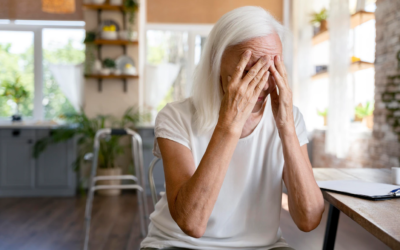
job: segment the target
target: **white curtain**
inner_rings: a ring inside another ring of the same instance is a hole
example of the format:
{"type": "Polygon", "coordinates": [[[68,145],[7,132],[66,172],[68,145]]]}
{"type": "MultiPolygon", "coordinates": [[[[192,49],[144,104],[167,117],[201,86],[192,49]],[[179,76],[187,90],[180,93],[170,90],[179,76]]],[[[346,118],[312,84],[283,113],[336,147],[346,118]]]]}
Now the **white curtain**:
{"type": "Polygon", "coordinates": [[[327,153],[334,155],[340,158],[345,158],[349,145],[349,134],[351,107],[351,98],[350,87],[348,81],[348,74],[350,57],[349,50],[349,31],[350,25],[349,4],[349,0],[331,0],[330,3],[328,23],[329,23],[330,46],[329,77],[329,95],[328,118],[325,149],[327,153]]]}
{"type": "Polygon", "coordinates": [[[146,65],[145,70],[146,79],[145,80],[145,103],[150,109],[153,114],[153,119],[155,119],[156,108],[165,97],[172,85],[175,81],[178,75],[180,69],[180,65],[176,64],[168,63],[163,63],[158,65],[146,65]]]}
{"type": "Polygon", "coordinates": [[[76,111],[79,112],[83,104],[83,64],[75,65],[52,64],[48,66],[50,70],[61,90],[71,103],[76,111]]]}

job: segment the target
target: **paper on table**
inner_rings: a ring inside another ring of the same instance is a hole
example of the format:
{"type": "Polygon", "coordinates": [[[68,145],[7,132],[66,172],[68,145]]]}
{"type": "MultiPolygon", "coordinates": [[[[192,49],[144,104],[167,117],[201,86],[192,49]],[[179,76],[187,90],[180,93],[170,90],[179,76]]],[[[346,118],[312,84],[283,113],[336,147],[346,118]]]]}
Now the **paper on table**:
{"type": "Polygon", "coordinates": [[[388,193],[394,189],[400,188],[400,186],[393,185],[381,183],[368,182],[364,181],[356,180],[334,180],[330,181],[317,181],[318,187],[329,190],[343,192],[356,195],[360,195],[364,196],[375,197],[388,196],[388,193]]]}

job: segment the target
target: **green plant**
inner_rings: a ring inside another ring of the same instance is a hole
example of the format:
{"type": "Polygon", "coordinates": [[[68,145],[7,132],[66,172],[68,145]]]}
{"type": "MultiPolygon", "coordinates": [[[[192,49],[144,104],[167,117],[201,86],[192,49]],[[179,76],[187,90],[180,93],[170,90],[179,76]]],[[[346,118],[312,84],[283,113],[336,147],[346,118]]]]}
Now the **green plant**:
{"type": "MultiPolygon", "coordinates": [[[[63,117],[67,122],[65,125],[52,130],[50,136],[39,140],[34,144],[33,154],[34,158],[38,158],[43,151],[50,145],[76,138],[79,149],[77,156],[73,164],[74,170],[79,173],[80,168],[86,154],[93,151],[94,138],[98,130],[104,128],[126,128],[135,129],[135,126],[141,121],[148,121],[151,114],[139,112],[136,108],[132,107],[127,109],[121,119],[117,119],[112,116],[99,115],[93,118],[89,118],[84,112],[72,114],[67,114],[63,117]]],[[[101,168],[114,168],[115,160],[118,156],[124,153],[125,146],[121,145],[120,140],[121,137],[115,136],[109,136],[100,140],[100,147],[98,161],[98,166],[101,168]]]]}
{"type": "Polygon", "coordinates": [[[357,117],[362,119],[363,118],[372,115],[374,110],[374,104],[368,101],[365,106],[361,105],[356,106],[355,109],[355,114],[357,117]]]}
{"type": "Polygon", "coordinates": [[[328,113],[328,108],[325,108],[323,111],[317,110],[317,113],[319,116],[326,117],[328,113]]]}
{"type": "Polygon", "coordinates": [[[103,60],[103,63],[104,67],[109,68],[115,68],[116,65],[114,60],[110,59],[111,58],[107,58],[103,60]]]}
{"type": "Polygon", "coordinates": [[[311,19],[310,23],[313,24],[320,24],[320,23],[328,18],[328,11],[324,8],[319,12],[315,12],[311,14],[312,19],[311,19]]]}
{"type": "Polygon", "coordinates": [[[2,87],[4,90],[2,96],[12,100],[16,105],[16,113],[19,114],[19,107],[20,105],[24,100],[25,99],[29,97],[29,91],[22,85],[20,81],[20,76],[16,77],[14,81],[3,81],[2,83],[2,87]]]}
{"type": "Polygon", "coordinates": [[[84,43],[90,43],[95,41],[96,37],[96,33],[91,31],[87,32],[86,33],[86,37],[85,35],[84,43]]]}
{"type": "Polygon", "coordinates": [[[135,0],[124,0],[123,7],[124,5],[124,11],[128,13],[128,19],[129,23],[128,28],[128,34],[130,34],[133,30],[134,23],[135,19],[135,15],[139,7],[139,5],[137,1],[135,0]]]}

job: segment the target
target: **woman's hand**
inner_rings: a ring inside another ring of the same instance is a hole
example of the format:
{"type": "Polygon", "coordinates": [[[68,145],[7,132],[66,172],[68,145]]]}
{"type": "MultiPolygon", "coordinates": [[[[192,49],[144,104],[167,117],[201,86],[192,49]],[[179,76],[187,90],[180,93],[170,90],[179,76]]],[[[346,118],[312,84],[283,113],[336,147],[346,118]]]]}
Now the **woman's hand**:
{"type": "Polygon", "coordinates": [[[295,135],[295,128],[293,114],[293,109],[292,92],[290,88],[288,83],[286,70],[284,64],[280,59],[280,56],[275,56],[274,60],[274,64],[270,66],[269,70],[272,76],[271,81],[275,83],[276,88],[271,91],[271,105],[277,128],[278,128],[280,136],[289,135],[295,135]],[[277,93],[279,88],[279,94],[277,93]]]}
{"type": "Polygon", "coordinates": [[[228,76],[228,83],[227,90],[223,97],[219,114],[219,118],[217,126],[221,128],[240,135],[244,125],[256,103],[261,92],[267,83],[270,72],[268,70],[272,62],[268,56],[261,57],[257,62],[247,73],[243,78],[243,73],[245,68],[251,57],[251,51],[247,50],[242,56],[240,61],[238,64],[232,77],[228,76]]]}

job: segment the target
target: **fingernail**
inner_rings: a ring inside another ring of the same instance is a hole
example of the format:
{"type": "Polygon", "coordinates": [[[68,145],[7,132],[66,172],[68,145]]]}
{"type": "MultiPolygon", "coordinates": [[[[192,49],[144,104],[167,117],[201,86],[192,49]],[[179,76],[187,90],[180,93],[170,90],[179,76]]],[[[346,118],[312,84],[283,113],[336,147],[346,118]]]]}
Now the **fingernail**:
{"type": "Polygon", "coordinates": [[[277,59],[280,63],[281,60],[279,55],[277,55],[277,59]]]}
{"type": "Polygon", "coordinates": [[[249,57],[251,53],[251,51],[250,50],[246,50],[245,55],[247,57],[249,57]]]}
{"type": "Polygon", "coordinates": [[[267,62],[268,61],[268,57],[267,56],[263,56],[261,59],[263,63],[267,62]]]}
{"type": "Polygon", "coordinates": [[[231,76],[229,76],[227,78],[229,83],[230,79],[231,81],[231,76]]]}

